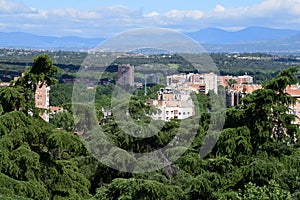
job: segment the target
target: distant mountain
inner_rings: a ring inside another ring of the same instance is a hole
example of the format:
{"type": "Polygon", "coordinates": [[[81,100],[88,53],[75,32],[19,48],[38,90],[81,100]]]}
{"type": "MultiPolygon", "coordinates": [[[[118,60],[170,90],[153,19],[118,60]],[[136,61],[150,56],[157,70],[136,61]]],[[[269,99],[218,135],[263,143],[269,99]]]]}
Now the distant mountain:
{"type": "Polygon", "coordinates": [[[201,30],[194,32],[184,33],[188,36],[192,38],[198,42],[202,44],[228,44],[243,43],[263,41],[289,37],[300,33],[300,31],[287,29],[275,29],[263,27],[250,27],[237,31],[226,31],[221,29],[215,28],[209,28],[201,30]]]}
{"type": "MultiPolygon", "coordinates": [[[[276,29],[264,27],[250,27],[237,31],[227,31],[216,28],[209,28],[197,31],[198,32],[189,32],[185,34],[193,39],[204,47],[209,52],[256,52],[275,53],[300,54],[300,31],[287,29],[276,29]]],[[[41,36],[19,32],[9,32],[11,33],[0,32],[0,47],[13,48],[35,48],[42,49],[65,50],[86,50],[95,47],[105,40],[105,38],[84,38],[71,36],[67,37],[59,37],[41,36]]]]}
{"type": "Polygon", "coordinates": [[[300,31],[296,30],[284,29],[276,29],[264,27],[250,27],[237,31],[226,31],[221,29],[213,28],[209,28],[205,29],[195,32],[186,33],[186,35],[192,38],[200,44],[209,52],[257,52],[289,54],[300,54],[300,31]]]}
{"type": "Polygon", "coordinates": [[[104,38],[83,38],[72,36],[62,37],[40,36],[26,33],[18,32],[0,32],[0,47],[15,48],[30,48],[53,49],[62,49],[60,50],[74,49],[74,50],[82,48],[91,48],[96,46],[104,40],[104,38]]]}
{"type": "Polygon", "coordinates": [[[225,44],[201,44],[207,52],[219,52],[238,53],[249,52],[247,53],[254,52],[258,52],[274,54],[295,54],[300,55],[300,34],[299,34],[284,38],[273,39],[261,41],[256,41],[239,43],[225,44]]]}

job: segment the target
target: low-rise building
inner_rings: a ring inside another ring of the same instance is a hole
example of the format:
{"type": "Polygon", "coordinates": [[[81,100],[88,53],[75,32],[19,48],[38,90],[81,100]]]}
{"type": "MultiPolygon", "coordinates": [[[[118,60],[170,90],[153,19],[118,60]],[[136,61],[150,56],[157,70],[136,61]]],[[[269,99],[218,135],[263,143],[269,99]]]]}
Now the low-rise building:
{"type": "Polygon", "coordinates": [[[159,92],[158,93],[158,99],[156,100],[149,100],[148,99],[147,104],[159,109],[159,112],[152,114],[152,118],[156,120],[160,120],[169,121],[173,119],[184,119],[192,116],[195,115],[194,106],[193,102],[189,95],[185,93],[180,93],[179,91],[175,91],[171,88],[161,88],[159,92]]]}
{"type": "Polygon", "coordinates": [[[64,111],[63,107],[57,106],[49,106],[49,109],[50,113],[54,114],[59,113],[64,111]]]}

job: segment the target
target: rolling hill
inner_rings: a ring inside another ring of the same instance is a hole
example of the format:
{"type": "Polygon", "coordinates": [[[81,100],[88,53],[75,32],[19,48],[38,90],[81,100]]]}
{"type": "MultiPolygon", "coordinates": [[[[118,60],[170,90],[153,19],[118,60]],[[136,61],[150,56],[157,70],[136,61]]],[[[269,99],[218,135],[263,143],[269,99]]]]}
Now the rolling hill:
{"type": "MultiPolygon", "coordinates": [[[[264,27],[250,27],[237,31],[228,31],[216,28],[208,28],[193,32],[183,33],[193,39],[204,47],[209,52],[256,52],[277,53],[300,54],[300,31],[288,29],[276,29],[264,27]]],[[[95,47],[105,40],[105,38],[84,38],[72,36],[62,37],[42,36],[19,32],[0,32],[0,48],[27,48],[61,50],[71,50],[75,51],[80,50],[86,50],[95,47]]]]}

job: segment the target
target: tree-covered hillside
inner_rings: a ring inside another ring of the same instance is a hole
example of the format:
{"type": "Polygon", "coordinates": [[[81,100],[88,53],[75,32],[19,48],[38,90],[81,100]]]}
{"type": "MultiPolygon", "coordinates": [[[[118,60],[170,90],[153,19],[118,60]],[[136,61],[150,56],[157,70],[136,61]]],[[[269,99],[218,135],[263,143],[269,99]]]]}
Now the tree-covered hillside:
{"type": "MultiPolygon", "coordinates": [[[[41,55],[36,58],[26,72],[24,77],[11,86],[0,88],[0,199],[126,199],[208,199],[212,200],[223,199],[300,199],[300,171],[299,126],[291,123],[295,116],[287,112],[294,99],[284,92],[285,87],[290,84],[296,84],[298,80],[295,76],[297,68],[282,70],[277,76],[266,83],[264,88],[246,96],[241,107],[228,109],[223,130],[215,133],[209,137],[220,135],[216,144],[205,157],[201,157],[199,153],[207,135],[211,123],[216,119],[211,110],[211,103],[222,103],[214,93],[196,95],[198,110],[197,121],[192,118],[167,122],[157,121],[156,124],[162,124],[161,128],[156,135],[146,138],[140,139],[127,134],[113,118],[101,127],[107,137],[118,147],[124,149],[122,156],[113,157],[118,154],[117,150],[108,152],[108,156],[120,162],[120,165],[126,167],[126,163],[133,162],[135,158],[125,152],[149,152],[162,147],[174,139],[178,132],[188,135],[190,130],[195,131],[195,138],[182,156],[174,162],[158,170],[142,173],[133,173],[116,170],[105,165],[91,155],[81,136],[73,133],[73,129],[68,125],[58,128],[54,125],[45,122],[36,114],[30,115],[28,110],[38,114],[41,110],[35,111],[32,102],[34,88],[41,81],[48,81],[49,85],[55,82],[53,77],[57,71],[47,55],[41,55]]],[[[148,99],[137,91],[129,101],[129,113],[134,120],[126,125],[132,127],[138,124],[147,127],[150,119],[147,114],[151,109],[143,103],[148,99]]],[[[98,89],[97,98],[107,100],[95,102],[101,105],[110,100],[111,86],[102,86],[98,89]]],[[[69,104],[64,106],[70,112],[68,116],[63,116],[60,121],[69,120],[75,122],[72,126],[85,130],[87,124],[82,124],[77,118],[73,119],[72,111],[69,104]]],[[[71,97],[65,96],[60,98],[58,92],[55,101],[59,105],[71,97]]],[[[95,142],[101,149],[106,145],[101,138],[96,138],[95,142]]],[[[150,96],[156,93],[158,88],[152,88],[146,93],[150,96]]],[[[89,120],[99,120],[99,116],[90,116],[89,120]]],[[[87,111],[79,113],[88,115],[91,107],[86,107],[87,111]]],[[[170,149],[170,155],[180,149],[180,145],[177,149],[170,149]]],[[[53,88],[61,89],[59,85],[53,88]]],[[[134,169],[139,166],[130,166],[134,169]]],[[[90,136],[88,132],[83,135],[90,136]]],[[[118,106],[123,106],[121,101],[118,106]]]]}

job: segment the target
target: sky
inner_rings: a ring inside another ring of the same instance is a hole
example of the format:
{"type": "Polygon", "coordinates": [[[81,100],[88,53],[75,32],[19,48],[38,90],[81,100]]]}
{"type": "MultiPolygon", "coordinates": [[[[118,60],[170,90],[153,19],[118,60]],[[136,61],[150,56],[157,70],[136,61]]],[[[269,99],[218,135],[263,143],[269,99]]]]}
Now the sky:
{"type": "Polygon", "coordinates": [[[154,27],[170,28],[182,32],[191,32],[210,27],[214,27],[232,31],[251,26],[265,26],[273,28],[295,29],[300,31],[300,0],[202,0],[96,0],[0,0],[0,32],[22,32],[40,35],[51,36],[68,36],[91,37],[109,37],[118,33],[135,28],[154,27]]]}

